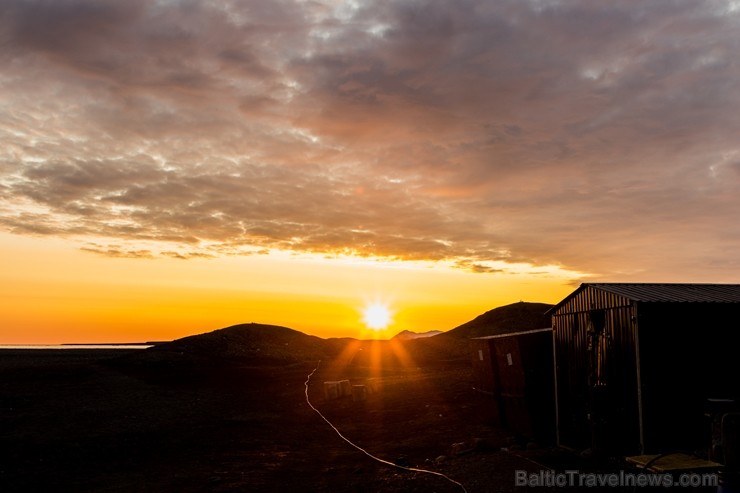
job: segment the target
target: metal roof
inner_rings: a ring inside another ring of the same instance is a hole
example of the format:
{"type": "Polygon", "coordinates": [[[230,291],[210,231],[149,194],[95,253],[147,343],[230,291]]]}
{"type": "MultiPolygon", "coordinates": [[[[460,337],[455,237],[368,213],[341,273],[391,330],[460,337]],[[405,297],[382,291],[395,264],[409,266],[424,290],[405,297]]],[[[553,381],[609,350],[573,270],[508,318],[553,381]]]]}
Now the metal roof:
{"type": "Polygon", "coordinates": [[[681,302],[740,303],[740,284],[682,284],[660,283],[588,283],[584,285],[626,297],[634,301],[643,302],[681,302]]]}
{"type": "Polygon", "coordinates": [[[552,314],[570,299],[588,287],[603,290],[624,297],[636,302],[691,303],[740,303],[740,284],[697,284],[675,283],[583,283],[576,290],[547,311],[546,314],[552,314]]]}

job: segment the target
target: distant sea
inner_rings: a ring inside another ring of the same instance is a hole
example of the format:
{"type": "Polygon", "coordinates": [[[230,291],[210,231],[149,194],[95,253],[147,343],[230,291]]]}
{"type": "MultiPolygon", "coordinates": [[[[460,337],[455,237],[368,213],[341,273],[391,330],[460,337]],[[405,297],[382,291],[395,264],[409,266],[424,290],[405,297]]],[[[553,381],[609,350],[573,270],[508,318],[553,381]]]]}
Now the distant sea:
{"type": "Polygon", "coordinates": [[[145,349],[153,346],[155,344],[68,344],[46,345],[0,345],[0,350],[7,349],[18,350],[18,349],[41,350],[45,350],[94,349],[145,349]]]}

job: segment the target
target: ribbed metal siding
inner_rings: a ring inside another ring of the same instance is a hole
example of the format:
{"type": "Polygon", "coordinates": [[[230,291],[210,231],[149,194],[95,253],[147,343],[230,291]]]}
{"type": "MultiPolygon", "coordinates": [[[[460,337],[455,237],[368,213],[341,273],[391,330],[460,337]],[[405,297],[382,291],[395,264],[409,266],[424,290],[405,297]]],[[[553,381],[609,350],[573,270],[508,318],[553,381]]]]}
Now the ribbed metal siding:
{"type": "Polygon", "coordinates": [[[553,315],[553,323],[557,378],[559,435],[561,444],[575,448],[584,448],[592,446],[593,434],[604,433],[603,440],[618,448],[630,449],[639,443],[635,349],[635,310],[630,300],[616,294],[587,286],[557,308],[553,315]],[[603,335],[594,339],[589,333],[592,328],[591,311],[603,311],[604,317],[603,335]],[[594,402],[594,391],[596,387],[609,390],[605,395],[606,401],[594,402]],[[603,427],[604,431],[594,430],[595,423],[603,427]],[[591,343],[600,346],[598,350],[591,347],[591,343]]]}
{"type": "Polygon", "coordinates": [[[585,448],[589,446],[588,404],[588,344],[586,328],[585,314],[573,313],[554,314],[553,321],[557,392],[558,433],[560,444],[571,448],[585,448]]]}
{"type": "Polygon", "coordinates": [[[613,308],[621,306],[632,306],[632,302],[630,298],[587,285],[582,291],[562,303],[553,313],[554,317],[565,314],[574,313],[583,313],[595,309],[602,309],[613,308]]]}

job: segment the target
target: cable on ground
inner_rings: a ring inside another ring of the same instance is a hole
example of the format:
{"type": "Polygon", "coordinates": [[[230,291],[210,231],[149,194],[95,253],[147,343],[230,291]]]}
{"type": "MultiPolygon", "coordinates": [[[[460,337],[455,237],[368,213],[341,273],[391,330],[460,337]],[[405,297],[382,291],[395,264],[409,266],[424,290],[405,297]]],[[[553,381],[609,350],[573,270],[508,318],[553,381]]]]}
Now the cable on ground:
{"type": "Polygon", "coordinates": [[[311,409],[312,409],[335,431],[338,436],[350,445],[372,459],[383,464],[404,470],[414,472],[429,474],[441,477],[454,484],[460,487],[464,493],[468,493],[463,484],[439,472],[411,467],[402,466],[375,456],[351,441],[342,434],[310,401],[308,394],[308,385],[311,378],[318,369],[320,365],[321,361],[319,361],[315,369],[309,374],[305,383],[305,393],[306,401],[311,409]]]}

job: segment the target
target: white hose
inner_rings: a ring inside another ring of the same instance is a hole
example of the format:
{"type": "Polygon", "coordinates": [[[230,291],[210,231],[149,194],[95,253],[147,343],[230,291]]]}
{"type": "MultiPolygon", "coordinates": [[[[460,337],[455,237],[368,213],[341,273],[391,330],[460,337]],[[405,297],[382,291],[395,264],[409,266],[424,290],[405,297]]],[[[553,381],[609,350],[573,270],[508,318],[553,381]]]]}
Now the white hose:
{"type": "Polygon", "coordinates": [[[316,368],[309,374],[305,383],[305,393],[306,401],[311,408],[337,433],[337,435],[353,447],[378,462],[394,467],[408,471],[423,473],[439,476],[460,487],[464,493],[468,492],[461,483],[441,473],[435,471],[403,466],[387,461],[375,456],[346,438],[316,407],[314,407],[310,401],[308,394],[308,385],[312,375],[317,371],[320,365],[321,361],[319,361],[316,368]]]}

